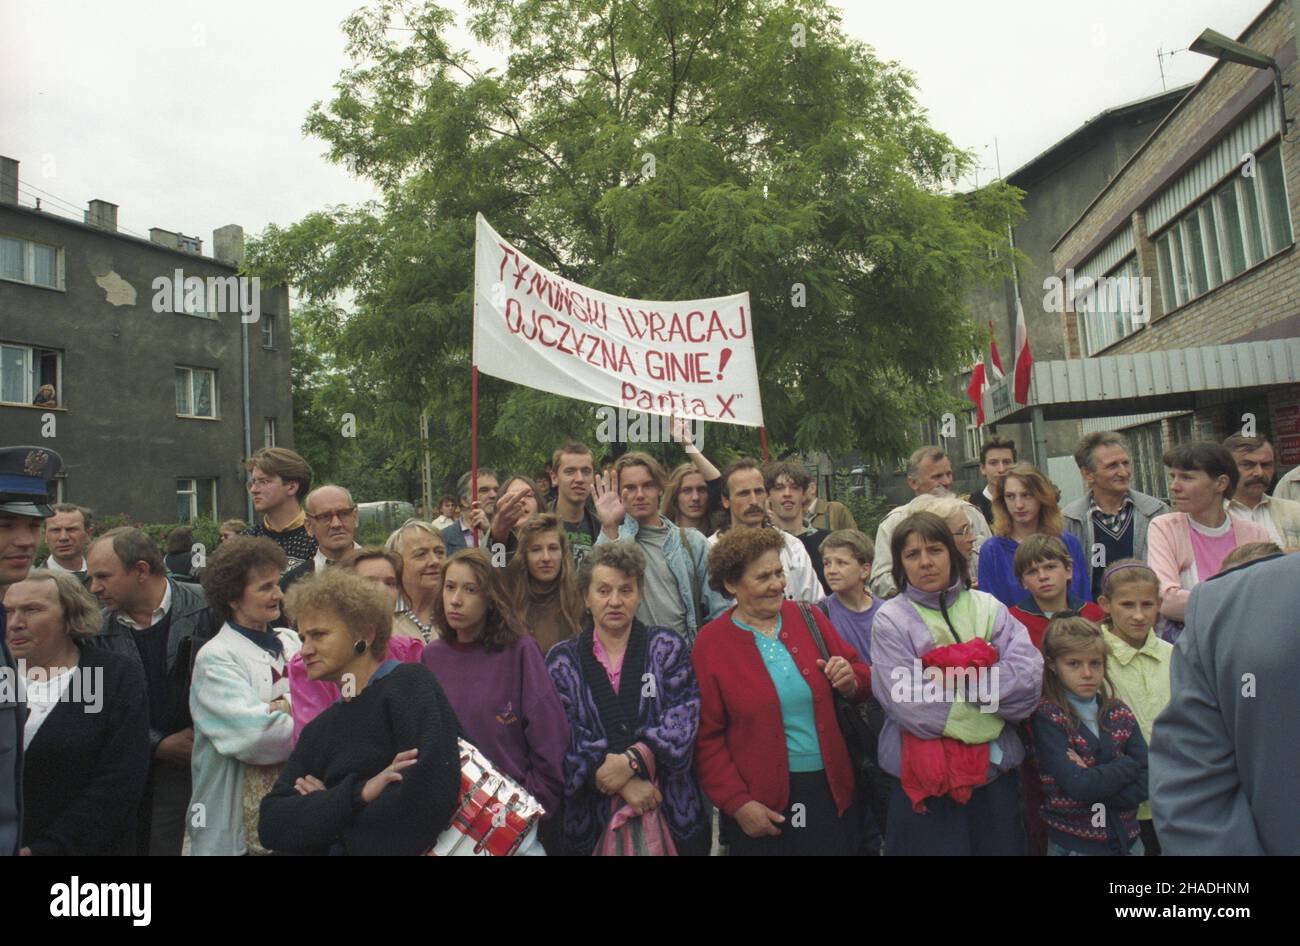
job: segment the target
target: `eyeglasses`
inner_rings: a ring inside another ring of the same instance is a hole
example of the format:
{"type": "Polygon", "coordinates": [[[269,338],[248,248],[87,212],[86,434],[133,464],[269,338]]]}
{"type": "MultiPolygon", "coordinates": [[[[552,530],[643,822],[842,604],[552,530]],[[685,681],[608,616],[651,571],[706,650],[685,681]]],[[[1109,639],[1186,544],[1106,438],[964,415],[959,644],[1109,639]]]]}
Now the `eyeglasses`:
{"type": "Polygon", "coordinates": [[[340,522],[344,522],[357,512],[357,508],[355,505],[342,510],[328,511],[313,515],[309,514],[306,517],[322,526],[327,526],[337,517],[340,522]]]}
{"type": "Polygon", "coordinates": [[[968,524],[960,530],[950,530],[955,538],[966,538],[970,536],[972,532],[972,527],[968,524]]]}
{"type": "Polygon", "coordinates": [[[275,479],[264,477],[252,477],[249,482],[250,487],[254,486],[259,487],[264,487],[274,485],[276,481],[275,479]]]}

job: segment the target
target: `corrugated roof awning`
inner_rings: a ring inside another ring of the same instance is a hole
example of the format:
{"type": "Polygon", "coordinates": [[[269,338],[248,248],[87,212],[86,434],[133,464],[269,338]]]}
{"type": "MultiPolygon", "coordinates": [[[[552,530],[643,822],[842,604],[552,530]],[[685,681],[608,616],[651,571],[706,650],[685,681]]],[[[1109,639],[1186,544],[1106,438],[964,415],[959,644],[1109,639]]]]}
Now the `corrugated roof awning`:
{"type": "Polygon", "coordinates": [[[1029,423],[1034,407],[1041,407],[1044,420],[1058,420],[1121,414],[1194,409],[1198,393],[1300,383],[1300,337],[1279,340],[1252,342],[1111,356],[1051,361],[1033,364],[1027,405],[1018,404],[1013,397],[1013,371],[984,391],[986,423],[1029,423]]]}

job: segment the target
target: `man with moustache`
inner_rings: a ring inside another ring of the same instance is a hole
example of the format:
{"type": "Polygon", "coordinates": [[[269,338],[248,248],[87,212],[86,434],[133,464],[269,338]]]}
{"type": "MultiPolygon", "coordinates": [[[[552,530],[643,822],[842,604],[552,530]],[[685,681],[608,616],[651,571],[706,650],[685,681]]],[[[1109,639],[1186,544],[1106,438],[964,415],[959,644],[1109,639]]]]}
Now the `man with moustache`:
{"type": "Polygon", "coordinates": [[[1300,502],[1268,495],[1275,472],[1275,456],[1272,444],[1264,437],[1235,435],[1223,440],[1223,445],[1233,456],[1239,471],[1240,478],[1229,505],[1229,513],[1263,526],[1278,546],[1284,549],[1300,548],[1300,502]]]}
{"type": "Polygon", "coordinates": [[[1108,564],[1128,557],[1146,561],[1148,528],[1152,519],[1170,511],[1169,506],[1159,499],[1130,488],[1132,465],[1124,440],[1117,432],[1106,431],[1089,434],[1080,441],[1073,455],[1088,491],[1084,496],[1062,508],[1066,529],[1078,539],[1091,564],[1093,599],[1101,594],[1101,578],[1108,564]]]}
{"type": "Polygon", "coordinates": [[[89,543],[93,515],[90,509],[72,503],[59,503],[51,506],[53,515],[45,521],[45,542],[50,553],[43,567],[51,570],[71,573],[85,585],[89,585],[88,568],[84,554],[89,543]]]}
{"type": "MultiPolygon", "coordinates": [[[[758,528],[774,528],[782,535],[784,545],[779,555],[786,579],[786,598],[791,600],[815,602],[826,594],[818,579],[807,551],[797,537],[774,526],[768,516],[768,490],[761,465],[753,458],[740,458],[729,464],[722,472],[722,502],[730,517],[728,523],[708,538],[709,544],[714,546],[722,533],[734,526],[740,525],[758,528]]],[[[727,598],[728,607],[733,602],[727,598]]]]}
{"type": "MultiPolygon", "coordinates": [[[[0,449],[0,605],[9,586],[24,580],[32,568],[40,539],[42,521],[50,516],[48,481],[57,476],[63,465],[60,455],[44,448],[19,446],[0,449]]],[[[17,690],[18,670],[6,643],[6,611],[0,606],[0,856],[14,856],[20,852],[22,835],[22,787],[24,732],[27,709],[17,690]]]]}
{"type": "Polygon", "coordinates": [[[313,557],[290,569],[280,579],[281,590],[286,592],[295,582],[308,575],[317,573],[334,564],[350,550],[362,547],[354,539],[358,524],[358,509],[347,489],[336,485],[322,485],[308,494],[304,503],[306,529],[318,547],[313,557]]]}
{"type": "MultiPolygon", "coordinates": [[[[915,496],[929,494],[942,497],[950,495],[954,478],[951,461],[942,448],[935,446],[923,446],[914,451],[908,462],[907,481],[915,496]]],[[[887,599],[897,593],[892,576],[892,535],[898,524],[909,514],[907,503],[894,508],[880,523],[875,540],[875,553],[870,580],[872,595],[887,599]]],[[[975,551],[991,534],[988,521],[978,509],[969,502],[962,502],[962,508],[975,538],[975,551]]]]}
{"type": "Polygon", "coordinates": [[[709,541],[696,529],[679,527],[659,512],[667,475],[656,459],[642,452],[628,452],[619,458],[608,480],[596,480],[596,507],[602,522],[602,531],[595,544],[622,539],[634,541],[646,556],[644,591],[636,616],[646,627],[668,627],[692,643],[703,624],[724,610],[729,602],[708,586],[709,541]]]}
{"type": "Polygon", "coordinates": [[[161,553],[143,530],[121,526],[94,540],[87,555],[91,580],[90,589],[105,607],[105,622],[91,644],[134,657],[144,668],[148,698],[152,765],[140,819],[139,855],[180,855],[191,793],[190,767],[194,736],[189,706],[191,676],[198,649],[218,631],[221,623],[214,619],[198,586],[168,578],[161,553]]]}

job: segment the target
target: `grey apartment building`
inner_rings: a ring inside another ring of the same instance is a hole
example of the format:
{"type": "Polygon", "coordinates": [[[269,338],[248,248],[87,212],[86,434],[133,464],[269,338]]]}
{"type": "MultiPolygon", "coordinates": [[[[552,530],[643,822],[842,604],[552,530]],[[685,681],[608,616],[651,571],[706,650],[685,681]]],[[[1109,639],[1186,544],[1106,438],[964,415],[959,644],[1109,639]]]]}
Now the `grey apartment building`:
{"type": "Polygon", "coordinates": [[[0,157],[0,445],[37,444],[56,450],[64,459],[64,472],[57,482],[57,497],[91,507],[100,516],[126,514],[140,523],[247,517],[244,460],[249,450],[268,445],[293,446],[288,290],[261,286],[254,318],[252,286],[244,282],[242,318],[237,268],[243,256],[243,229],[232,224],[213,232],[213,256],[204,256],[199,239],[154,227],[148,240],[118,231],[116,205],[93,199],[80,220],[54,212],[50,199],[24,184],[17,160],[0,157]]]}

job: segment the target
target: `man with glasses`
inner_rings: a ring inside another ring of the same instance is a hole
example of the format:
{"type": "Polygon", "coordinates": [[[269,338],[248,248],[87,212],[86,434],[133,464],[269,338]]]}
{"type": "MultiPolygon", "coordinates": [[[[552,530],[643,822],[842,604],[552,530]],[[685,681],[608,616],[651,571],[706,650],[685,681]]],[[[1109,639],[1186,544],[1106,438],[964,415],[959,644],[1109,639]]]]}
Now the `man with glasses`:
{"type": "Polygon", "coordinates": [[[337,562],[351,549],[362,547],[354,539],[358,524],[357,507],[347,489],[336,485],[326,485],[317,488],[307,495],[304,509],[306,528],[316,543],[317,549],[312,558],[299,564],[285,573],[281,580],[281,587],[285,591],[301,578],[321,571],[337,562]]]}
{"type": "Polygon", "coordinates": [[[646,556],[644,591],[636,616],[644,625],[670,627],[692,644],[701,625],[724,610],[728,602],[709,587],[707,570],[709,546],[705,536],[696,529],[679,527],[659,513],[666,475],[658,461],[643,452],[628,452],[619,458],[611,475],[595,480],[596,508],[603,526],[595,544],[622,539],[635,542],[646,556]]]}
{"type": "Polygon", "coordinates": [[[246,461],[246,469],[250,472],[249,489],[255,510],[261,517],[246,534],[270,538],[282,548],[288,559],[286,572],[314,557],[318,544],[306,527],[306,516],[299,502],[311,489],[312,470],[301,455],[287,448],[269,447],[258,451],[246,461]]]}
{"type": "Polygon", "coordinates": [[[458,519],[441,531],[448,558],[461,548],[486,547],[491,520],[496,511],[496,501],[499,488],[499,477],[494,469],[480,467],[477,472],[477,483],[473,483],[473,471],[468,471],[460,477],[457,487],[462,513],[458,519]],[[473,485],[477,487],[477,498],[471,495],[473,485]]]}

